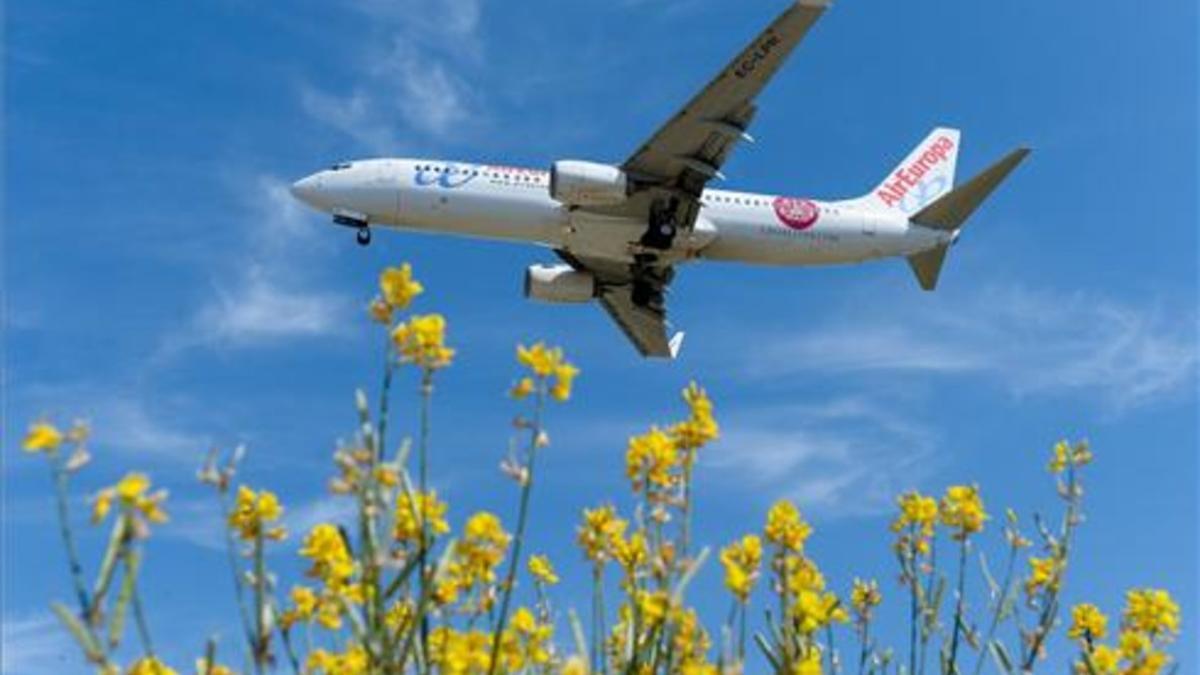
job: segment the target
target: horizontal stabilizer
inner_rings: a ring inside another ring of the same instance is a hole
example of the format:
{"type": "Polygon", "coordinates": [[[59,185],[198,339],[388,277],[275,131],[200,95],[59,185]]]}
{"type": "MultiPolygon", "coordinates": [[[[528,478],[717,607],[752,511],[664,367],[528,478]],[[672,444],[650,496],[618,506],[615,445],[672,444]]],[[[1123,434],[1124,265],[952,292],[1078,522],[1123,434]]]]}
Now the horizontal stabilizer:
{"type": "Polygon", "coordinates": [[[1022,147],[1015,150],[964,184],[960,185],[922,209],[911,218],[912,222],[932,228],[951,231],[960,228],[971,214],[1030,152],[1029,148],[1022,147]]]}
{"type": "Polygon", "coordinates": [[[936,286],[949,244],[941,244],[935,248],[908,256],[907,260],[916,277],[922,289],[928,291],[933,291],[936,286]]]}

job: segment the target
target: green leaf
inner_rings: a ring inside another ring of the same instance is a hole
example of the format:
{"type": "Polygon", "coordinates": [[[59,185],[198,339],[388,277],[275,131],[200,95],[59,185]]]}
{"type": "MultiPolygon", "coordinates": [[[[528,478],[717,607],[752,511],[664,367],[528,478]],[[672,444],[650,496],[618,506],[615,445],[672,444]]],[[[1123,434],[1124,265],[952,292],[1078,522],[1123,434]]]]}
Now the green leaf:
{"type": "Polygon", "coordinates": [[[51,605],[53,611],[62,622],[74,638],[90,661],[97,662],[103,659],[103,651],[91,633],[81,621],[68,609],[60,603],[56,602],[51,605]]]}
{"type": "Polygon", "coordinates": [[[683,574],[677,583],[672,593],[672,598],[675,603],[681,603],[686,589],[707,558],[710,552],[710,547],[705,547],[683,574]]]}
{"type": "Polygon", "coordinates": [[[568,610],[568,617],[577,654],[582,658],[586,658],[589,652],[583,627],[578,615],[573,608],[568,610]]]}

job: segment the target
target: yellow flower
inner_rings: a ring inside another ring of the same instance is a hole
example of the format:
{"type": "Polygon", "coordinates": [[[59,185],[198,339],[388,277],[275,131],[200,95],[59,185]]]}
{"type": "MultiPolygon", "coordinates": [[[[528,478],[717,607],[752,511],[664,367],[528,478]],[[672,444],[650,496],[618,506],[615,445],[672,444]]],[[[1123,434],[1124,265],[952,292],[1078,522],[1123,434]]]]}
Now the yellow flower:
{"type": "Polygon", "coordinates": [[[261,536],[273,540],[281,540],[287,535],[283,526],[263,527],[280,519],[283,513],[283,509],[274,493],[264,490],[257,493],[243,484],[239,488],[234,509],[229,515],[228,522],[229,527],[237,532],[238,536],[243,540],[252,541],[261,536]]]}
{"type": "Polygon", "coordinates": [[[328,523],[322,523],[313,527],[307,535],[299,552],[301,556],[310,560],[311,565],[307,573],[310,577],[321,579],[328,586],[340,589],[354,573],[355,567],[343,537],[335,525],[328,523]]]}
{"type": "Polygon", "coordinates": [[[1179,607],[1166,590],[1145,588],[1128,591],[1126,595],[1126,605],[1123,615],[1123,621],[1125,625],[1148,634],[1153,637],[1178,635],[1180,622],[1179,607]]]}
{"type": "Polygon", "coordinates": [[[802,656],[792,663],[790,670],[791,675],[821,675],[822,671],[822,655],[819,649],[815,647],[809,647],[802,656]]]}
{"type": "Polygon", "coordinates": [[[37,422],[30,426],[23,442],[23,449],[27,452],[33,453],[40,452],[51,452],[57,449],[63,442],[63,434],[52,424],[45,422],[37,422]]]}
{"type": "Polygon", "coordinates": [[[750,593],[757,580],[762,557],[762,541],[757,535],[745,535],[742,539],[731,544],[721,551],[720,560],[725,569],[725,584],[740,602],[745,603],[748,599],[750,593]]]}
{"type": "Polygon", "coordinates": [[[976,486],[958,485],[948,488],[941,502],[939,512],[941,522],[946,526],[957,531],[952,536],[956,539],[962,539],[973,533],[981,531],[984,523],[988,518],[983,503],[976,486]]]}
{"type": "Polygon", "coordinates": [[[915,527],[921,537],[927,537],[932,536],[938,513],[938,505],[935,499],[915,491],[911,491],[901,495],[897,501],[900,512],[891,525],[892,532],[900,532],[910,526],[915,527]]]}
{"type": "Polygon", "coordinates": [[[316,649],[310,652],[305,664],[307,673],[324,673],[328,675],[361,675],[369,672],[367,655],[366,651],[360,644],[350,644],[345,651],[340,653],[330,652],[324,649],[316,649]]]}
{"type": "Polygon", "coordinates": [[[803,590],[797,596],[791,612],[799,622],[799,630],[805,634],[810,634],[834,622],[847,622],[849,618],[835,594],[828,592],[820,592],[808,590],[803,590]]]}
{"type": "Polygon", "coordinates": [[[508,637],[510,642],[509,652],[510,666],[517,668],[547,664],[551,659],[549,644],[553,634],[552,625],[539,623],[532,612],[527,607],[519,607],[515,611],[511,620],[508,637]]]}
{"type": "Polygon", "coordinates": [[[559,401],[567,401],[570,397],[574,380],[579,374],[580,370],[570,363],[562,362],[554,368],[554,383],[550,391],[550,395],[555,399],[559,401]]]}
{"type": "Polygon", "coordinates": [[[1135,661],[1151,650],[1152,646],[1151,638],[1147,634],[1135,629],[1122,631],[1118,639],[1119,650],[1127,661],[1135,661]]]}
{"type": "Polygon", "coordinates": [[[412,316],[408,322],[397,325],[392,333],[392,339],[404,363],[412,363],[429,371],[449,366],[456,351],[445,346],[445,318],[439,314],[412,316]]]}
{"type": "Polygon", "coordinates": [[[1057,557],[1050,556],[1043,558],[1029,557],[1030,573],[1025,582],[1025,590],[1028,595],[1032,596],[1042,589],[1050,591],[1057,591],[1061,582],[1062,563],[1057,557]]]}
{"type": "Polygon", "coordinates": [[[379,284],[383,302],[392,309],[404,309],[408,307],[412,300],[424,290],[422,285],[412,278],[412,272],[410,264],[404,263],[399,268],[393,267],[386,268],[380,275],[379,284]]]}
{"type": "Polygon", "coordinates": [[[418,491],[400,493],[397,500],[394,515],[393,538],[398,541],[416,542],[420,539],[423,521],[427,521],[428,533],[434,537],[446,534],[450,529],[445,517],[448,508],[446,503],[438,500],[436,491],[430,490],[423,494],[418,491]]]}
{"type": "Polygon", "coordinates": [[[605,505],[592,509],[585,509],[583,513],[583,522],[577,529],[577,542],[588,559],[595,563],[602,563],[611,558],[614,543],[621,540],[627,527],[627,522],[618,517],[613,506],[605,505]]]}
{"type": "Polygon", "coordinates": [[[522,377],[512,388],[508,394],[513,398],[519,400],[526,398],[534,391],[535,387],[534,380],[530,377],[522,377]]]}
{"type": "Polygon", "coordinates": [[[696,450],[719,437],[719,428],[713,416],[713,405],[705,390],[698,386],[695,382],[691,382],[682,392],[683,397],[689,408],[689,419],[673,426],[671,432],[676,444],[681,450],[696,450]]]}
{"type": "Polygon", "coordinates": [[[528,569],[531,575],[539,582],[547,586],[553,585],[558,583],[559,579],[548,557],[544,555],[532,555],[528,561],[528,569]]]}
{"type": "Polygon", "coordinates": [[[791,552],[802,552],[805,541],[811,534],[812,530],[808,523],[804,521],[798,509],[791,501],[784,499],[776,502],[768,511],[766,525],[764,531],[767,540],[791,552]]]}
{"type": "Polygon", "coordinates": [[[1065,440],[1061,440],[1052,448],[1052,457],[1047,467],[1048,471],[1055,474],[1061,473],[1070,465],[1078,467],[1088,464],[1093,458],[1089,443],[1085,441],[1078,442],[1073,445],[1065,440]]]}
{"type": "Polygon", "coordinates": [[[851,593],[851,605],[860,621],[869,621],[873,608],[882,603],[882,595],[875,580],[864,581],[857,578],[853,582],[851,593]]]}
{"type": "Polygon", "coordinates": [[[128,675],[177,675],[175,671],[154,657],[143,657],[135,662],[128,670],[128,675]]]}
{"type": "Polygon", "coordinates": [[[635,573],[636,569],[645,564],[649,556],[649,550],[644,532],[640,530],[634,532],[627,538],[620,536],[613,537],[610,543],[614,559],[627,571],[631,578],[635,573]]]}
{"type": "Polygon", "coordinates": [[[671,438],[657,427],[653,427],[650,431],[643,435],[630,438],[626,454],[626,473],[635,491],[641,491],[644,486],[669,487],[675,483],[671,471],[676,466],[678,458],[675,446],[671,438]]]}
{"type": "Polygon", "coordinates": [[[491,583],[495,581],[495,569],[503,561],[510,538],[509,534],[503,529],[500,519],[492,513],[484,511],[473,514],[464,525],[463,537],[455,543],[454,554],[463,567],[463,573],[468,579],[491,583]]]}
{"type": "Polygon", "coordinates": [[[798,595],[803,592],[824,592],[826,584],[825,579],[816,564],[811,560],[802,556],[791,556],[786,559],[786,566],[783,572],[788,592],[792,595],[798,595]]]}
{"type": "MultiPolygon", "coordinates": [[[[1094,650],[1090,653],[1090,659],[1095,675],[1115,675],[1118,671],[1119,663],[1121,655],[1120,651],[1108,645],[1097,645],[1094,650]]],[[[1077,668],[1077,671],[1085,673],[1091,673],[1085,664],[1081,664],[1084,668],[1077,668]]]]}
{"type": "Polygon", "coordinates": [[[636,590],[635,595],[635,601],[643,626],[650,628],[661,624],[666,617],[670,604],[669,595],[664,591],[650,591],[636,590]]]}
{"type": "Polygon", "coordinates": [[[142,516],[147,522],[162,523],[167,521],[167,515],[161,506],[166,498],[166,491],[160,491],[149,495],[150,479],[144,474],[132,472],[122,478],[116,485],[100,491],[93,499],[92,521],[95,525],[106,518],[114,502],[118,502],[133,513],[142,516]]]}
{"type": "Polygon", "coordinates": [[[1068,631],[1068,637],[1075,639],[1086,639],[1090,641],[1104,639],[1107,634],[1107,627],[1108,617],[1101,612],[1094,604],[1088,603],[1076,604],[1072,609],[1072,621],[1068,631]]]}
{"type": "Polygon", "coordinates": [[[546,378],[552,375],[557,367],[562,363],[563,356],[561,348],[548,348],[544,343],[539,341],[530,347],[518,345],[517,350],[517,359],[520,364],[530,369],[537,377],[546,378]]]}
{"type": "Polygon", "coordinates": [[[293,585],[290,595],[293,606],[281,613],[280,622],[284,629],[288,629],[298,621],[308,621],[312,619],[318,607],[318,597],[310,587],[293,585]]]}

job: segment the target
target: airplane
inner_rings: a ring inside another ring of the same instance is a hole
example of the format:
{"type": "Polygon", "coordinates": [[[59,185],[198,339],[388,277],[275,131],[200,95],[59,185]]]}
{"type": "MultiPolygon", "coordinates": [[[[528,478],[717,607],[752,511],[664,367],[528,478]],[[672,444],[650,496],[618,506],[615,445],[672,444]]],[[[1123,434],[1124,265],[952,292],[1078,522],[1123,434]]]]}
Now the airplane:
{"type": "Polygon", "coordinates": [[[675,358],[684,335],[673,331],[667,319],[666,296],[677,266],[700,259],[766,265],[817,265],[858,262],[895,256],[906,258],[922,289],[934,291],[946,255],[968,217],[1031,151],[1021,146],[960,186],[953,185],[961,132],[951,128],[936,128],[872,191],[858,198],[829,201],[710,188],[738,142],[754,142],[747,130],[757,110],[755,99],[828,6],[828,0],[796,0],[703,88],[620,165],[566,158],[552,163],[548,170],[429,159],[382,158],[339,163],[292,184],[294,197],[331,216],[334,223],[355,229],[360,245],[370,244],[372,225],[466,236],[533,243],[552,248],[560,261],[529,266],[524,277],[524,295],[530,299],[555,303],[585,303],[597,299],[643,356],[675,358]]]}

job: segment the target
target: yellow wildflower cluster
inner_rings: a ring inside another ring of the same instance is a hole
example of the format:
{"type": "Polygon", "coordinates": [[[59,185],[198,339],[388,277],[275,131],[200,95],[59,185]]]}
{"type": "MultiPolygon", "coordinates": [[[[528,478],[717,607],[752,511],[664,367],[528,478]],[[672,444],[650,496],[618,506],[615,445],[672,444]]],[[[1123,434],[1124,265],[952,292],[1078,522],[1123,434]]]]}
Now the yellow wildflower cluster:
{"type": "MultiPolygon", "coordinates": [[[[515,672],[544,668],[551,663],[553,656],[551,644],[553,629],[550,624],[538,622],[531,611],[521,606],[514,613],[508,627],[501,636],[497,664],[497,672],[515,672]]],[[[430,636],[430,662],[446,675],[462,675],[488,672],[491,660],[492,634],[478,630],[466,630],[460,631],[448,626],[441,626],[433,630],[430,636]]]]}
{"type": "Polygon", "coordinates": [[[672,426],[670,432],[676,446],[686,452],[685,461],[692,461],[693,451],[711,442],[719,437],[719,427],[713,415],[713,405],[705,390],[692,381],[683,391],[682,395],[689,409],[689,418],[672,426]]]}
{"type": "Polygon", "coordinates": [[[720,559],[725,571],[725,583],[728,588],[740,602],[746,603],[759,575],[759,569],[762,558],[762,541],[757,535],[749,534],[721,550],[720,559]]]}
{"type": "Polygon", "coordinates": [[[1042,591],[1056,592],[1060,587],[1064,568],[1064,564],[1057,555],[1052,554],[1045,557],[1031,557],[1027,560],[1030,567],[1029,574],[1024,583],[1026,594],[1031,597],[1042,591]]]}
{"type": "Polygon", "coordinates": [[[635,492],[640,492],[648,487],[658,489],[649,491],[653,494],[674,485],[676,478],[671,471],[677,466],[678,457],[675,444],[670,435],[654,426],[649,432],[630,438],[626,453],[626,472],[635,492]]]}
{"type": "Polygon", "coordinates": [[[270,526],[282,517],[283,509],[275,493],[265,490],[257,492],[244,485],[239,487],[233,511],[228,516],[228,526],[234,530],[242,540],[253,541],[260,537],[277,541],[286,538],[286,529],[281,525],[270,526]]]}
{"type": "Polygon", "coordinates": [[[63,434],[52,424],[45,422],[36,422],[30,426],[23,442],[23,449],[27,452],[51,452],[59,448],[64,439],[63,434]]]}
{"type": "Polygon", "coordinates": [[[1080,467],[1092,462],[1093,456],[1088,441],[1082,441],[1072,444],[1065,440],[1061,440],[1052,448],[1052,457],[1047,468],[1051,473],[1058,474],[1066,470],[1069,466],[1080,467]]]}
{"type": "Polygon", "coordinates": [[[853,582],[850,598],[853,611],[858,622],[865,623],[870,621],[874,608],[882,603],[882,595],[877,582],[873,580],[866,581],[856,578],[853,582]]]}
{"type": "Polygon", "coordinates": [[[449,557],[439,570],[433,589],[433,600],[440,606],[447,606],[458,602],[461,595],[476,588],[480,589],[479,597],[472,605],[461,608],[468,613],[481,613],[491,610],[495,599],[496,570],[504,559],[511,536],[504,530],[499,518],[488,512],[478,512],[470,517],[465,524],[462,538],[455,542],[449,557]]]}
{"type": "Polygon", "coordinates": [[[805,522],[796,506],[790,500],[779,500],[768,511],[764,533],[767,540],[786,551],[794,553],[802,553],[805,542],[812,533],[811,525],[805,522]]]}
{"type": "Polygon", "coordinates": [[[1131,590],[1126,593],[1126,604],[1122,614],[1121,629],[1115,645],[1099,643],[1106,637],[1108,618],[1094,605],[1085,602],[1072,608],[1072,621],[1067,636],[1080,640],[1083,651],[1082,657],[1075,665],[1075,672],[1081,675],[1156,675],[1165,671],[1171,659],[1163,649],[1164,645],[1174,639],[1179,630],[1179,606],[1165,590],[1144,588],[1131,590]]]}
{"type": "Polygon", "coordinates": [[[327,675],[362,675],[371,671],[367,652],[361,645],[352,643],[343,652],[331,652],[327,650],[318,648],[309,653],[306,663],[306,670],[310,673],[323,673],[327,675]]]}
{"type": "Polygon", "coordinates": [[[555,585],[559,582],[559,578],[556,573],[548,557],[543,555],[532,555],[528,561],[528,571],[538,583],[547,586],[555,585]]]}
{"type": "Polygon", "coordinates": [[[167,494],[163,489],[150,494],[151,482],[145,474],[131,471],[115,485],[100,491],[93,499],[92,522],[99,523],[105,519],[115,502],[132,516],[141,516],[145,521],[153,523],[163,523],[167,521],[167,515],[162,506],[167,494]]]}
{"type": "Polygon", "coordinates": [[[522,377],[512,389],[509,394],[517,399],[522,399],[536,391],[539,384],[548,388],[548,394],[557,401],[567,401],[570,397],[574,381],[580,372],[578,368],[566,360],[561,348],[550,348],[542,342],[538,342],[529,347],[517,345],[517,362],[531,371],[531,376],[522,377]]]}
{"type": "Polygon", "coordinates": [[[942,524],[954,530],[952,537],[958,541],[982,530],[984,523],[989,517],[985,510],[977,487],[970,485],[957,485],[948,487],[939,505],[939,514],[942,524]]]}
{"type": "Polygon", "coordinates": [[[446,322],[441,314],[413,315],[408,321],[398,324],[392,331],[392,340],[402,363],[411,363],[430,371],[446,367],[451,364],[455,351],[445,345],[445,334],[446,322]]]}
{"type": "Polygon", "coordinates": [[[1073,607],[1071,613],[1071,622],[1068,632],[1068,636],[1073,639],[1084,639],[1088,641],[1100,640],[1107,637],[1108,617],[1093,604],[1089,603],[1081,603],[1073,607]]]}
{"type": "Polygon", "coordinates": [[[832,623],[847,623],[850,617],[836,595],[826,590],[825,579],[814,562],[807,558],[797,556],[789,559],[789,567],[787,579],[787,590],[795,600],[789,611],[796,621],[799,632],[809,636],[832,623]]]}
{"type": "Polygon", "coordinates": [[[905,555],[919,554],[924,555],[930,553],[930,543],[938,517],[938,501],[930,496],[924,495],[916,491],[903,493],[897,500],[898,514],[891,524],[891,530],[899,535],[896,544],[896,549],[905,555]]]}
{"type": "Polygon", "coordinates": [[[332,580],[343,582],[354,574],[355,566],[343,537],[335,525],[328,523],[322,523],[313,527],[304,540],[300,555],[310,560],[311,566],[307,572],[309,576],[328,582],[332,580]]]}
{"type": "Polygon", "coordinates": [[[380,323],[390,325],[394,311],[406,309],[415,297],[423,292],[423,286],[412,277],[412,268],[407,262],[398,267],[388,267],[380,275],[379,279],[380,295],[373,300],[369,307],[369,313],[374,320],[380,323]]]}
{"type": "Polygon", "coordinates": [[[447,504],[438,500],[436,491],[430,490],[424,493],[417,491],[402,491],[396,501],[393,522],[393,538],[398,542],[419,542],[422,535],[423,524],[427,528],[429,536],[437,537],[449,532],[450,528],[445,518],[447,504]]]}
{"type": "Polygon", "coordinates": [[[615,547],[622,539],[629,524],[618,516],[614,507],[608,504],[592,509],[585,509],[583,513],[583,522],[577,529],[577,542],[587,558],[595,564],[602,564],[613,557],[615,547]]]}

